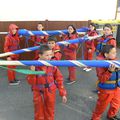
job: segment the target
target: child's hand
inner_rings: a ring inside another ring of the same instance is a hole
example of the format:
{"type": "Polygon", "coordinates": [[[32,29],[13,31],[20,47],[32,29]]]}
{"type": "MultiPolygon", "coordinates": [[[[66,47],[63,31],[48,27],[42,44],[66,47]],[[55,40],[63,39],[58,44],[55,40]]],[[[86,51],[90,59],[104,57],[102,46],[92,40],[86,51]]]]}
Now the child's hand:
{"type": "Polygon", "coordinates": [[[67,97],[65,96],[62,97],[62,102],[65,103],[67,102],[67,97]]]}
{"type": "Polygon", "coordinates": [[[11,57],[7,57],[7,60],[10,61],[12,60],[11,57]]]}
{"type": "Polygon", "coordinates": [[[92,51],[92,49],[89,49],[88,52],[91,53],[92,51]]]}
{"type": "Polygon", "coordinates": [[[110,72],[114,72],[116,68],[114,64],[111,64],[108,69],[110,72]]]}
{"type": "Polygon", "coordinates": [[[67,47],[70,45],[66,43],[66,44],[63,45],[67,47]]]}
{"type": "Polygon", "coordinates": [[[34,71],[35,71],[35,66],[30,66],[30,69],[34,71]]]}
{"type": "Polygon", "coordinates": [[[59,37],[62,38],[63,36],[64,35],[60,34],[59,37]]]}
{"type": "Polygon", "coordinates": [[[44,36],[40,36],[41,39],[44,39],[44,36]]]}

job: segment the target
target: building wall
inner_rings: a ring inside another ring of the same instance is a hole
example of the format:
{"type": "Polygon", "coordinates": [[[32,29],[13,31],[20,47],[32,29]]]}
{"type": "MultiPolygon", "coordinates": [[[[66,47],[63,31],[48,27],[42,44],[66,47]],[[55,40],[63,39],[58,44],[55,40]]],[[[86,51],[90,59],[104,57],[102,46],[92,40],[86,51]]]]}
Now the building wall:
{"type": "MultiPolygon", "coordinates": [[[[67,26],[71,24],[73,24],[76,28],[80,28],[84,26],[88,26],[88,25],[90,21],[51,21],[45,20],[47,21],[16,21],[18,22],[14,21],[12,22],[6,21],[8,22],[1,21],[0,24],[0,32],[7,32],[8,30],[8,28],[9,24],[13,23],[17,25],[20,29],[24,29],[22,28],[26,29],[31,30],[36,30],[36,27],[39,22],[43,23],[43,24],[45,28],[45,30],[61,30],[66,29],[67,26]]],[[[26,60],[29,59],[33,59],[34,57],[34,52],[30,52],[28,53],[24,53],[20,55],[20,59],[26,60]]],[[[21,40],[20,45],[21,50],[23,48],[29,47],[28,46],[31,47],[33,46],[33,42],[31,41],[30,40],[28,45],[27,47],[25,43],[25,38],[24,36],[21,40]]],[[[4,41],[5,35],[0,35],[0,53],[3,53],[4,41]]],[[[81,47],[78,52],[77,57],[80,58],[81,56],[81,47]]]]}

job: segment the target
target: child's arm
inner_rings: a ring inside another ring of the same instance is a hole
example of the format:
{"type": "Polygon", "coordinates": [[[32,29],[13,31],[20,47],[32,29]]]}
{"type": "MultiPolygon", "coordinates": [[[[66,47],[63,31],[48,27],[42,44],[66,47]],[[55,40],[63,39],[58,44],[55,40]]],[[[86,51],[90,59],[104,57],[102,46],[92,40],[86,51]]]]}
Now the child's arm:
{"type": "Polygon", "coordinates": [[[30,39],[31,41],[35,42],[36,37],[35,36],[31,36],[30,39]]]}
{"type": "Polygon", "coordinates": [[[63,81],[63,77],[60,71],[57,67],[54,67],[54,78],[57,83],[57,88],[58,86],[59,93],[62,98],[63,103],[66,103],[67,101],[66,95],[67,95],[66,89],[64,88],[63,81]]]}
{"type": "MultiPolygon", "coordinates": [[[[36,83],[36,75],[34,75],[30,74],[32,75],[27,75],[27,82],[31,85],[35,85],[36,83]]],[[[34,71],[35,71],[35,66],[31,66],[30,69],[34,71]]]]}
{"type": "Polygon", "coordinates": [[[116,40],[114,39],[110,39],[112,40],[109,40],[108,44],[110,45],[114,45],[112,46],[116,47],[116,40]]]}
{"type": "Polygon", "coordinates": [[[62,54],[59,50],[58,52],[55,52],[54,55],[54,60],[61,60],[62,54]]]}
{"type": "Polygon", "coordinates": [[[113,71],[114,73],[115,69],[115,65],[110,65],[110,67],[108,69],[104,68],[96,68],[97,75],[99,80],[101,81],[99,82],[104,82],[110,79],[110,78],[112,74],[113,71]]]}
{"type": "Polygon", "coordinates": [[[45,41],[43,42],[46,43],[48,42],[48,36],[44,36],[45,37],[41,40],[45,41]]]}
{"type": "Polygon", "coordinates": [[[5,39],[4,48],[4,52],[10,52],[9,48],[10,44],[10,40],[8,36],[6,36],[5,39]]]}
{"type": "MultiPolygon", "coordinates": [[[[5,39],[4,48],[4,52],[10,52],[11,42],[11,41],[10,37],[6,36],[5,39]]],[[[17,58],[19,55],[18,54],[14,54],[14,55],[7,56],[7,60],[12,60],[12,58],[17,58]]]]}
{"type": "Polygon", "coordinates": [[[98,78],[99,81],[104,83],[105,81],[109,80],[110,76],[111,78],[111,73],[107,70],[104,69],[106,68],[96,68],[96,70],[98,78]]]}
{"type": "Polygon", "coordinates": [[[70,44],[69,43],[68,48],[73,49],[77,49],[78,48],[78,44],[70,44]]]}

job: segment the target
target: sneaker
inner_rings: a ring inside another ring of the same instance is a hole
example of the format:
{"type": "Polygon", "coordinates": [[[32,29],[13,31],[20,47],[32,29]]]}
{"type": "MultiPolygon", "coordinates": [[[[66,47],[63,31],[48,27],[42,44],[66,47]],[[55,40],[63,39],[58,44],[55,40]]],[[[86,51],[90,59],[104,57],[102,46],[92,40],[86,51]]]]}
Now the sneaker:
{"type": "Polygon", "coordinates": [[[13,80],[19,83],[21,82],[21,81],[17,79],[13,80]]]}
{"type": "Polygon", "coordinates": [[[84,71],[88,72],[92,70],[91,68],[88,68],[84,71]]]}
{"type": "Polygon", "coordinates": [[[96,90],[92,90],[92,92],[98,94],[99,92],[97,89],[96,90]]]}
{"type": "Polygon", "coordinates": [[[70,80],[69,76],[68,78],[65,79],[70,80]]]}
{"type": "Polygon", "coordinates": [[[10,80],[9,85],[18,85],[20,83],[18,82],[14,80],[15,81],[11,81],[10,80]]]}
{"type": "Polygon", "coordinates": [[[108,120],[120,120],[120,118],[119,118],[116,116],[115,116],[111,118],[107,117],[108,120]]]}
{"type": "Polygon", "coordinates": [[[70,84],[68,85],[75,83],[77,81],[70,81],[69,79],[66,83],[66,84],[70,84]]]}

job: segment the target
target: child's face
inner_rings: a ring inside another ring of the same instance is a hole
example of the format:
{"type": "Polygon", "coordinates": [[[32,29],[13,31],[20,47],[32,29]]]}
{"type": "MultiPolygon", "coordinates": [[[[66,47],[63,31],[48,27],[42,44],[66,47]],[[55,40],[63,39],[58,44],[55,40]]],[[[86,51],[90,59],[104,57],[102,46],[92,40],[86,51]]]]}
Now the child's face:
{"type": "Polygon", "coordinates": [[[42,31],[44,28],[42,24],[38,24],[37,29],[40,31],[42,31]]]}
{"type": "Polygon", "coordinates": [[[95,28],[94,26],[90,25],[89,27],[92,32],[95,28]]]}
{"type": "Polygon", "coordinates": [[[44,52],[42,53],[44,54],[39,54],[40,59],[43,60],[51,60],[51,59],[53,55],[53,54],[52,50],[48,50],[44,52]]]}
{"type": "Polygon", "coordinates": [[[114,60],[116,57],[117,51],[116,53],[116,48],[112,48],[109,53],[105,53],[106,58],[112,60],[114,60]]]}
{"type": "Polygon", "coordinates": [[[71,35],[74,31],[74,30],[72,26],[70,26],[68,27],[68,31],[71,35]]]}
{"type": "Polygon", "coordinates": [[[54,48],[56,44],[55,41],[48,41],[48,47],[49,45],[50,49],[53,49],[54,48]]]}
{"type": "Polygon", "coordinates": [[[105,27],[103,30],[103,32],[105,35],[109,35],[112,34],[112,30],[108,27],[105,27]]]}
{"type": "Polygon", "coordinates": [[[13,35],[16,34],[17,30],[18,29],[12,29],[11,31],[13,35]]]}

